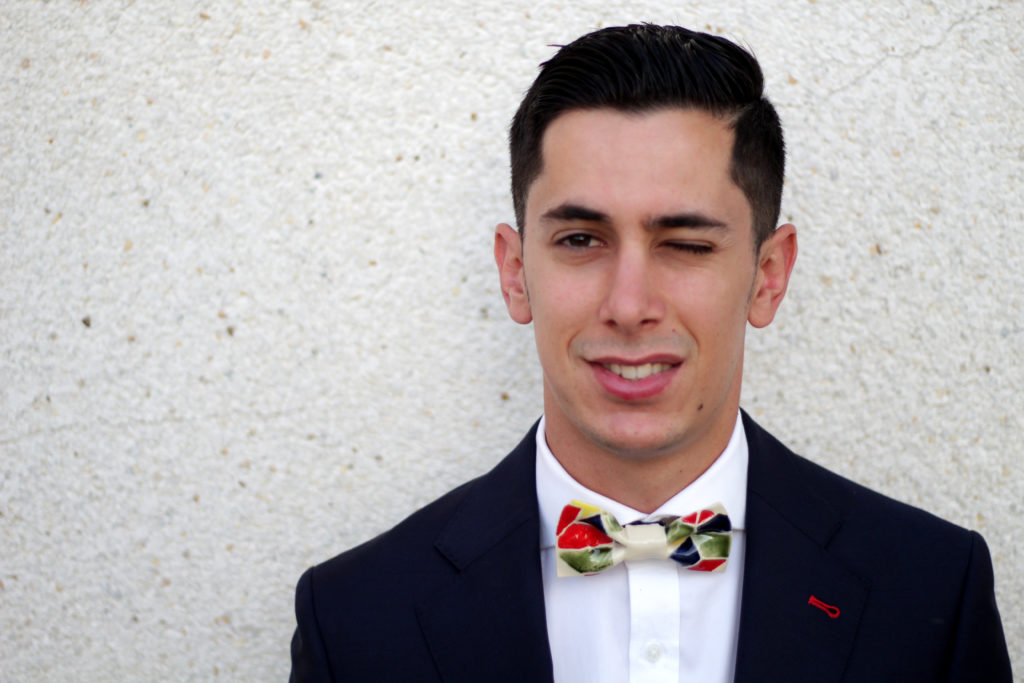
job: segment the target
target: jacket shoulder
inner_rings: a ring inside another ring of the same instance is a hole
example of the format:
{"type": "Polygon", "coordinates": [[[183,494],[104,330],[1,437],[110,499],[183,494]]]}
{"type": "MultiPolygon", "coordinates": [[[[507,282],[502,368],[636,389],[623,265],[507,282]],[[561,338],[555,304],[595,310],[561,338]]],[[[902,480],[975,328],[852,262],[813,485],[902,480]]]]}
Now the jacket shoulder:
{"type": "Polygon", "coordinates": [[[750,493],[761,498],[793,522],[827,534],[825,527],[844,528],[851,525],[855,528],[869,529],[880,538],[895,534],[916,538],[936,540],[957,544],[966,552],[972,542],[968,530],[922,509],[890,497],[832,471],[792,451],[769,433],[745,416],[751,453],[749,483],[750,493]]]}
{"type": "Polygon", "coordinates": [[[370,577],[379,577],[381,572],[387,573],[387,567],[393,565],[407,566],[410,558],[417,557],[421,563],[430,551],[437,536],[449,521],[454,513],[479,481],[478,477],[459,486],[417,510],[388,530],[311,568],[317,576],[317,581],[328,581],[337,574],[346,583],[357,578],[351,573],[366,574],[370,577]]]}
{"type": "Polygon", "coordinates": [[[307,570],[298,581],[295,603],[297,626],[291,647],[294,680],[341,678],[352,680],[432,680],[436,673],[432,655],[424,638],[418,608],[456,583],[462,571],[495,548],[502,548],[511,534],[528,539],[525,545],[536,548],[538,535],[537,527],[532,429],[519,446],[487,473],[456,488],[418,510],[386,532],[307,570]]]}
{"type": "Polygon", "coordinates": [[[537,516],[534,458],[535,425],[515,448],[490,471],[457,487],[416,511],[388,531],[315,567],[316,573],[326,578],[338,573],[355,572],[377,578],[405,571],[413,571],[421,577],[435,571],[447,572],[460,569],[477,554],[485,551],[505,533],[509,527],[537,516]]]}

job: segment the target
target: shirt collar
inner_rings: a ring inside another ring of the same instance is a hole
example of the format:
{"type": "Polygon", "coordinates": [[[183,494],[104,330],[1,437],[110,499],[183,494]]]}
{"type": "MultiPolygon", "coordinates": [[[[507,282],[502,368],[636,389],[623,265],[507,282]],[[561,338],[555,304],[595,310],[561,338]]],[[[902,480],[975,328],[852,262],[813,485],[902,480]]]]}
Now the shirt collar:
{"type": "Polygon", "coordinates": [[[749,452],[741,417],[737,411],[737,418],[729,443],[708,469],[689,485],[680,491],[649,515],[643,513],[588,489],[569,475],[553,455],[546,442],[545,419],[541,418],[536,434],[536,482],[541,522],[541,548],[553,547],[555,542],[554,532],[563,507],[572,500],[578,500],[598,506],[608,511],[623,525],[632,521],[653,519],[663,515],[685,515],[717,502],[724,504],[734,530],[745,528],[746,487],[749,452]]]}

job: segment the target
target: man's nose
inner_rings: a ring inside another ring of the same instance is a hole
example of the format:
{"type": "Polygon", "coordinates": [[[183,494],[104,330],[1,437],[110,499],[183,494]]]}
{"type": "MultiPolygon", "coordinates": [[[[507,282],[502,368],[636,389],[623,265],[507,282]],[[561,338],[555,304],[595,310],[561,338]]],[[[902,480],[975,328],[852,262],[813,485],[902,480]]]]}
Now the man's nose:
{"type": "Polygon", "coordinates": [[[655,325],[665,314],[663,298],[658,290],[656,273],[649,251],[644,246],[624,244],[620,246],[607,276],[605,295],[600,314],[602,321],[623,331],[631,333],[655,325]]]}

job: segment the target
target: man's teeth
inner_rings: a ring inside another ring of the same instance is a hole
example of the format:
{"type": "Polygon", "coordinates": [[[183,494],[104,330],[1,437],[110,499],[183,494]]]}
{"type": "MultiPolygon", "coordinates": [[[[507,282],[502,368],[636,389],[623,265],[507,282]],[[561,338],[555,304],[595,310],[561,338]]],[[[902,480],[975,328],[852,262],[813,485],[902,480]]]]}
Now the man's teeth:
{"type": "Polygon", "coordinates": [[[624,365],[612,363],[613,364],[604,364],[604,367],[614,373],[628,380],[636,380],[643,379],[653,374],[663,372],[673,367],[669,364],[663,363],[650,363],[642,365],[624,365]]]}

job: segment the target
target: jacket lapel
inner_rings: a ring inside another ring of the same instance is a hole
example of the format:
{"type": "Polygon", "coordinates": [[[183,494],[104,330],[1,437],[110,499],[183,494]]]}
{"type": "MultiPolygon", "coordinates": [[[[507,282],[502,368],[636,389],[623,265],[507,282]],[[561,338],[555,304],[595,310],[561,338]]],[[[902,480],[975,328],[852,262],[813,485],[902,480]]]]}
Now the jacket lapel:
{"type": "Polygon", "coordinates": [[[773,672],[784,672],[787,681],[812,681],[824,683],[840,680],[850,654],[868,591],[867,585],[828,553],[828,543],[841,527],[841,517],[827,501],[817,496],[795,456],[743,413],[750,453],[746,518],[746,550],[735,682],[773,680],[773,672]]]}
{"type": "Polygon", "coordinates": [[[535,478],[535,425],[515,450],[492,471],[477,481],[434,545],[456,571],[451,581],[416,607],[420,625],[443,680],[451,682],[502,681],[552,681],[552,667],[545,622],[539,550],[539,520],[535,478]]]}

